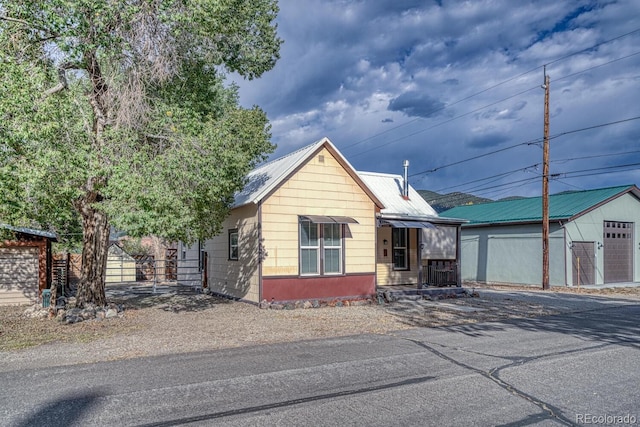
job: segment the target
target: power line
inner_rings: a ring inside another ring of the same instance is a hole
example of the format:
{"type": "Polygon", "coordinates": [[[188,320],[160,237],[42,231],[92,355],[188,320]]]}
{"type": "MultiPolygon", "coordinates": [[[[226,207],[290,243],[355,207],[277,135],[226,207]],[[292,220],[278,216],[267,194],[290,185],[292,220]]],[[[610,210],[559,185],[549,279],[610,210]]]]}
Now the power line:
{"type": "MultiPolygon", "coordinates": [[[[361,151],[355,154],[351,155],[351,157],[356,157],[384,147],[396,142],[427,131],[439,126],[480,111],[487,108],[498,104],[538,88],[538,86],[535,86],[528,89],[486,105],[466,113],[459,115],[447,120],[438,123],[426,128],[398,138],[389,141],[385,143],[369,149],[361,151]]],[[[612,63],[624,59],[640,54],[640,50],[638,52],[601,64],[590,67],[575,73],[574,73],[555,79],[560,80],[586,72],[612,63]]],[[[426,171],[421,173],[426,173],[430,171],[426,171]]],[[[413,174],[413,176],[420,174],[413,174]]]]}
{"type": "Polygon", "coordinates": [[[631,154],[640,153],[640,150],[632,150],[634,151],[629,151],[617,153],[598,154],[598,155],[585,156],[569,158],[553,160],[550,162],[555,163],[567,162],[571,161],[598,158],[608,157],[631,154]]]}
{"type": "MultiPolygon", "coordinates": [[[[532,165],[502,173],[495,175],[470,181],[465,183],[447,187],[435,190],[435,192],[438,192],[455,188],[461,187],[479,182],[486,181],[492,179],[498,179],[504,176],[507,176],[517,172],[524,172],[531,168],[535,168],[539,166],[539,164],[532,165]]],[[[465,191],[473,191],[471,189],[465,191]]]]}
{"type": "Polygon", "coordinates": [[[489,107],[500,103],[505,101],[516,97],[539,87],[535,86],[508,97],[463,114],[457,116],[439,123],[433,125],[427,128],[418,131],[390,141],[386,143],[360,152],[355,154],[351,155],[351,157],[355,157],[381,148],[391,144],[392,143],[414,136],[418,134],[458,119],[477,112],[489,107]]]}
{"type": "MultiPolygon", "coordinates": [[[[598,47],[633,34],[640,32],[640,27],[629,32],[601,42],[584,49],[569,54],[551,61],[543,65],[537,66],[529,70],[507,79],[489,87],[436,109],[435,109],[426,114],[428,116],[446,109],[508,83],[519,78],[538,70],[544,66],[554,64],[574,56],[594,49],[598,47]]],[[[378,133],[358,141],[352,144],[343,147],[343,151],[348,149],[377,137],[406,126],[424,118],[418,117],[402,124],[378,133]]],[[[592,67],[581,72],[585,72],[604,65],[636,55],[640,52],[628,56],[611,61],[607,63],[592,67]]],[[[393,142],[412,136],[416,134],[434,128],[432,127],[426,129],[392,141],[393,142]]],[[[452,119],[436,125],[437,126],[464,116],[462,115],[452,119]]],[[[566,78],[581,73],[579,72],[563,77],[566,78]]],[[[501,102],[511,98],[507,98],[497,102],[501,102]]],[[[386,144],[379,147],[388,145],[386,144]]],[[[488,106],[482,107],[487,108],[488,106]]]]}
{"type": "Polygon", "coordinates": [[[552,64],[563,60],[576,55],[582,53],[592,50],[595,48],[600,46],[636,33],[640,32],[640,28],[624,34],[605,41],[599,43],[592,46],[576,52],[567,55],[563,57],[561,57],[546,64],[547,66],[552,64]]]}
{"type": "MultiPolygon", "coordinates": [[[[432,190],[437,193],[477,183],[490,180],[496,180],[503,177],[511,175],[518,172],[526,172],[532,169],[538,168],[540,164],[535,164],[523,167],[487,177],[481,178],[455,185],[432,190]]],[[[619,156],[640,153],[640,150],[629,151],[614,153],[600,154],[588,156],[584,156],[551,160],[551,163],[564,163],[572,161],[599,158],[619,156]]],[[[463,191],[469,192],[475,190],[475,188],[470,188],[463,191]]],[[[441,197],[446,197],[446,194],[441,197]]]]}
{"type": "MultiPolygon", "coordinates": [[[[542,139],[538,138],[533,140],[512,145],[504,148],[468,158],[424,171],[415,173],[409,176],[411,177],[435,172],[441,169],[478,159],[484,157],[524,145],[532,145],[540,143],[542,139]]],[[[566,135],[613,125],[627,122],[640,119],[640,115],[635,117],[633,117],[612,122],[605,123],[587,127],[563,132],[552,136],[548,139],[555,139],[566,135]]]]}
{"type": "MultiPolygon", "coordinates": [[[[640,163],[628,163],[619,165],[605,166],[596,168],[582,169],[565,172],[553,173],[550,174],[550,180],[559,181],[563,178],[566,179],[571,179],[579,177],[614,173],[632,170],[640,165],[640,163]]],[[[441,200],[453,201],[465,199],[468,194],[478,195],[486,193],[496,189],[508,189],[521,186],[524,183],[539,180],[541,176],[535,176],[500,184],[468,190],[474,193],[468,193],[452,196],[449,194],[444,194],[434,198],[429,198],[430,203],[436,203],[441,200]]],[[[528,167],[516,170],[510,172],[526,171],[528,167]]],[[[437,190],[437,192],[443,190],[437,190]]]]}

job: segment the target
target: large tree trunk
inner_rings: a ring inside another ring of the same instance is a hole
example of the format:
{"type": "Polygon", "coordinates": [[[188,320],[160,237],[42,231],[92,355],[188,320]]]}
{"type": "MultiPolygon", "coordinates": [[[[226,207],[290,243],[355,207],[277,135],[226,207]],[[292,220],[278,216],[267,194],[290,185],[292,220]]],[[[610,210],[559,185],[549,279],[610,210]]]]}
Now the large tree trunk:
{"type": "Polygon", "coordinates": [[[83,248],[82,257],[81,278],[76,297],[76,306],[83,307],[89,303],[99,306],[106,306],[105,285],[108,247],[110,229],[107,216],[103,213],[93,208],[86,199],[81,201],[77,205],[79,208],[82,218],[83,234],[83,248]]]}

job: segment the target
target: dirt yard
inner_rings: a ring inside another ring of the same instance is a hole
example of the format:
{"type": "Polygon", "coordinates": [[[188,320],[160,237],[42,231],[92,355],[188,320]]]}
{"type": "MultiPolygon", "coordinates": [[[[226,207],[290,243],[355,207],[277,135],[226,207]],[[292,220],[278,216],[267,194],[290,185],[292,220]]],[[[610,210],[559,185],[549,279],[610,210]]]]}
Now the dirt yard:
{"type": "MultiPolygon", "coordinates": [[[[59,364],[92,362],[185,352],[202,351],[243,346],[362,334],[382,334],[415,327],[437,327],[496,320],[514,317],[535,317],[556,314],[543,306],[511,300],[495,300],[482,296],[482,286],[468,286],[479,293],[480,297],[450,298],[434,301],[398,301],[390,304],[316,308],[288,310],[260,309],[253,305],[201,294],[194,295],[154,294],[111,297],[111,301],[125,306],[123,317],[66,324],[53,319],[33,319],[24,316],[25,307],[0,307],[0,361],[28,360],[33,364],[46,366],[53,359],[59,364]]],[[[640,287],[597,290],[573,289],[555,289],[551,292],[569,292],[640,298],[640,287]]],[[[509,290],[539,291],[529,287],[523,288],[505,287],[509,290]]]]}

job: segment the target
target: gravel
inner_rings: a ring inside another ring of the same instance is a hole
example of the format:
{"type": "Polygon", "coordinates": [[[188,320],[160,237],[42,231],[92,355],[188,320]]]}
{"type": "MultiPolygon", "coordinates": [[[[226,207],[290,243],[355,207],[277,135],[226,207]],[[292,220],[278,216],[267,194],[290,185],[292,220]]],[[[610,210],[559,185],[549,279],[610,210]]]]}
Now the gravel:
{"type": "MultiPolygon", "coordinates": [[[[202,294],[133,294],[124,292],[111,297],[109,301],[124,305],[124,316],[111,319],[85,321],[75,324],[64,324],[54,319],[26,318],[25,307],[0,307],[0,371],[98,362],[157,355],[216,350],[227,348],[363,334],[385,334],[409,328],[446,326],[517,317],[537,317],[558,313],[542,305],[507,299],[493,299],[486,297],[449,298],[433,301],[406,299],[383,305],[374,304],[298,309],[260,309],[254,305],[202,294]]],[[[639,287],[617,291],[601,290],[595,293],[634,298],[640,297],[639,287]]],[[[582,290],[572,290],[579,293],[594,293],[582,290]]]]}

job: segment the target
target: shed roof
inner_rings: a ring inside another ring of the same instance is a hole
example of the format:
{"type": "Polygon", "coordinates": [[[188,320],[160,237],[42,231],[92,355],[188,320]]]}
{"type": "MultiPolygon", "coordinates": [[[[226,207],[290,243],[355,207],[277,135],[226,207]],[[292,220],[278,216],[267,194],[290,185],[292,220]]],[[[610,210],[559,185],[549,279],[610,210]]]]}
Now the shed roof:
{"type": "MultiPolygon", "coordinates": [[[[464,218],[470,221],[468,225],[481,225],[532,222],[542,222],[542,196],[504,201],[500,201],[471,205],[458,206],[443,212],[439,215],[446,217],[464,218]]],[[[609,201],[630,192],[640,199],[640,189],[634,185],[626,185],[599,189],[565,192],[549,196],[549,220],[572,220],[588,212],[609,201]]]]}
{"type": "Polygon", "coordinates": [[[57,241],[57,236],[55,233],[41,230],[23,227],[17,227],[11,226],[7,224],[0,224],[0,228],[7,229],[19,233],[48,238],[53,241],[57,241]]]}
{"type": "Polygon", "coordinates": [[[351,165],[337,149],[329,139],[325,137],[307,146],[301,148],[289,154],[264,164],[251,171],[247,176],[247,182],[242,191],[236,193],[232,209],[252,203],[257,203],[266,198],[291,176],[309,159],[323,148],[328,149],[336,159],[369,196],[378,207],[382,208],[383,204],[365,183],[351,165]]]}

